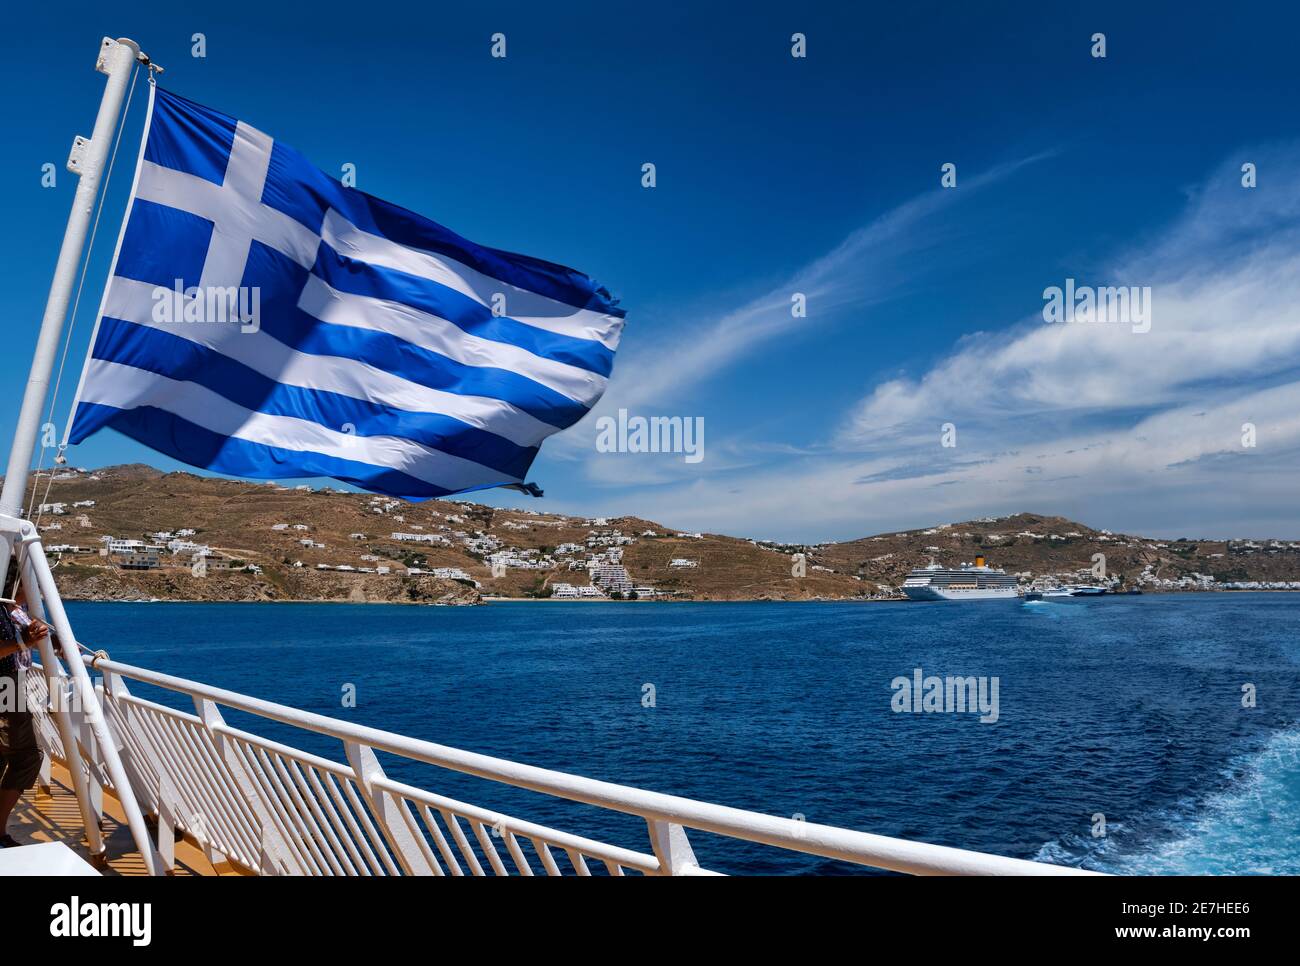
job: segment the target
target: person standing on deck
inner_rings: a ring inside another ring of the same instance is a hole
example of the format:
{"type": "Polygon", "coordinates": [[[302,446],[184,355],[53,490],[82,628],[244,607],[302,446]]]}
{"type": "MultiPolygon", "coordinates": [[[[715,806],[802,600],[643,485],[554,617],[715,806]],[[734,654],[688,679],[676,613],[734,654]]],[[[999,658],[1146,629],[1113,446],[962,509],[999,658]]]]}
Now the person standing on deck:
{"type": "MultiPolygon", "coordinates": [[[[7,832],[8,819],[21,794],[34,784],[42,762],[42,754],[36,740],[32,714],[26,706],[27,693],[24,676],[31,661],[26,649],[48,635],[49,629],[42,621],[29,617],[19,601],[10,599],[8,594],[0,604],[0,849],[20,845],[7,832]]],[[[16,568],[11,562],[10,577],[4,584],[7,592],[16,586],[16,568]]]]}

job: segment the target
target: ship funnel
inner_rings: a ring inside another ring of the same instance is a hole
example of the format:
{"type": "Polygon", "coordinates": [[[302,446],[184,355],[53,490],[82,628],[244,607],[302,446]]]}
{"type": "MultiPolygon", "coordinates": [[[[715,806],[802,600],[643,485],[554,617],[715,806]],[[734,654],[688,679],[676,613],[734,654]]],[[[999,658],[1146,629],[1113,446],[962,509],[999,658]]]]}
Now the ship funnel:
{"type": "Polygon", "coordinates": [[[985,566],[985,556],[981,554],[976,556],[976,567],[981,567],[985,566]]]}

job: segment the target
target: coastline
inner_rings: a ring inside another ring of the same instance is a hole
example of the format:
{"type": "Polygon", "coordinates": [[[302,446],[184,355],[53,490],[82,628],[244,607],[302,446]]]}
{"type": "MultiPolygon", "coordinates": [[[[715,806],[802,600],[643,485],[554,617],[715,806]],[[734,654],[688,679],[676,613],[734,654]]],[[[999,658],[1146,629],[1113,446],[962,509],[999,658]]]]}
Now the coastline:
{"type": "MultiPolygon", "coordinates": [[[[762,604],[872,604],[943,603],[938,601],[911,601],[906,598],[808,598],[787,600],[771,598],[737,598],[617,600],[605,598],[579,598],[485,597],[474,603],[441,603],[433,601],[368,599],[358,600],[331,598],[281,598],[262,600],[214,600],[191,598],[126,599],[118,598],[65,598],[65,603],[126,604],[234,604],[238,605],[321,604],[392,605],[419,607],[459,607],[495,604],[569,604],[614,605],[733,604],[743,603],[762,604]]],[[[1141,595],[1118,594],[1100,595],[1097,599],[1146,597],[1205,596],[1256,594],[1300,595],[1300,591],[1276,589],[1249,590],[1182,591],[1176,590],[1144,591],[1141,595]]]]}

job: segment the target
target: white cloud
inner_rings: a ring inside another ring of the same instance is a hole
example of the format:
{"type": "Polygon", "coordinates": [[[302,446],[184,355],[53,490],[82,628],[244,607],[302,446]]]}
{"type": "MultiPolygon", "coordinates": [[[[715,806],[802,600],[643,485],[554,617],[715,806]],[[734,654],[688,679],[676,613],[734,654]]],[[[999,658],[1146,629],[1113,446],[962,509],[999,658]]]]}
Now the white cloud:
{"type": "Polygon", "coordinates": [[[875,457],[828,454],[740,475],[715,474],[672,487],[638,487],[620,494],[610,512],[634,512],[673,527],[788,539],[840,539],[909,527],[1024,511],[1067,515],[1093,525],[1157,536],[1296,536],[1295,469],[1300,450],[1300,382],[1238,396],[1225,392],[1218,398],[1156,413],[1117,433],[1108,430],[1074,433],[993,455],[940,448],[938,431],[929,435],[929,456],[915,448],[875,457]],[[1241,446],[1244,422],[1256,424],[1259,444],[1252,450],[1241,446]]]}
{"type": "Polygon", "coordinates": [[[1129,325],[1090,323],[1045,323],[1039,313],[1042,289],[1065,282],[1064,278],[1044,279],[1025,295],[1035,313],[1009,331],[975,334],[918,379],[896,379],[876,387],[853,411],[840,437],[845,445],[865,445],[900,437],[949,419],[958,424],[1021,417],[1027,429],[1046,412],[1055,420],[1072,413],[1085,418],[1102,411],[1176,405],[1195,398],[1208,387],[1232,381],[1255,386],[1300,364],[1300,237],[1294,229],[1278,230],[1277,211],[1300,210],[1300,181],[1279,186],[1267,196],[1242,189],[1229,169],[1222,171],[1195,195],[1189,212],[1147,251],[1131,252],[1115,260],[1102,278],[1078,278],[1080,284],[1152,287],[1151,331],[1135,332],[1129,325]]]}
{"type": "MultiPolygon", "coordinates": [[[[847,416],[832,452],[782,459],[761,453],[742,473],[723,467],[685,482],[624,490],[616,507],[677,527],[792,539],[850,538],[872,532],[1026,510],[1067,515],[1091,524],[1159,536],[1297,536],[1295,471],[1300,465],[1300,235],[1300,178],[1283,182],[1281,172],[1300,170],[1300,152],[1288,149],[1249,154],[1270,177],[1255,190],[1240,187],[1237,162],[1227,165],[1189,196],[1186,213],[1156,237],[1114,257],[1100,277],[1074,272],[1080,284],[1152,286],[1153,308],[1151,331],[1139,334],[1122,325],[1044,323],[1037,313],[1042,289],[1065,278],[1044,279],[1025,295],[1033,313],[1003,331],[967,336],[925,373],[876,385],[847,416]],[[958,425],[957,449],[940,447],[940,425],[948,420],[958,425]],[[1258,446],[1242,447],[1242,423],[1257,426],[1258,446]]],[[[836,280],[854,258],[864,258],[892,229],[872,226],[873,244],[850,240],[800,275],[818,292],[852,291],[852,283],[836,280]]],[[[650,400],[727,361],[723,350],[707,341],[685,377],[673,378],[670,365],[638,397],[650,400]]],[[[787,290],[783,285],[712,328],[721,343],[787,290]]],[[[774,316],[760,326],[759,339],[775,334],[783,323],[774,316]]],[[[898,215],[904,224],[921,215],[898,215]]]]}

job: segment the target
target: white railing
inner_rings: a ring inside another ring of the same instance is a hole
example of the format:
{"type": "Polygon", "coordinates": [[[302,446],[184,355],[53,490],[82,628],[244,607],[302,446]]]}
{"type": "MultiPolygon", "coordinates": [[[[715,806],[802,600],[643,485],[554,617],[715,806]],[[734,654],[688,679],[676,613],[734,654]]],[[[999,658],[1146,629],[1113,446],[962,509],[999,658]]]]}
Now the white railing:
{"type": "MultiPolygon", "coordinates": [[[[486,756],[351,723],[99,657],[85,657],[86,665],[104,676],[98,693],[136,799],[157,824],[159,853],[166,868],[174,864],[174,830],[180,830],[205,850],[211,861],[262,874],[351,875],[592,874],[711,875],[696,860],[685,830],[689,829],[876,868],[921,874],[1080,874],[1080,870],[892,838],[752,812],[585,778],[486,756]],[[620,847],[436,794],[389,778],[378,761],[376,751],[564,799],[636,816],[646,823],[649,852],[620,847]],[[232,709],[342,742],[342,761],[333,761],[228,725],[219,709],[232,709]],[[194,712],[180,711],[130,693],[127,680],[169,690],[192,700],[194,712]]],[[[107,774],[94,759],[94,742],[83,745],[91,782],[111,789],[107,774]]],[[[58,732],[45,721],[37,731],[53,745],[58,732]]],[[[33,691],[43,693],[43,677],[31,675],[33,691]]]]}
{"type": "Polygon", "coordinates": [[[36,529],[29,521],[0,513],[0,572],[7,572],[10,560],[18,561],[17,576],[30,613],[48,622],[54,633],[40,638],[36,645],[41,657],[42,680],[31,684],[33,697],[45,697],[38,736],[43,739],[43,747],[53,755],[56,749],[65,749],[69,758],[69,773],[82,819],[89,853],[93,861],[101,862],[107,853],[98,822],[104,785],[112,785],[121,805],[125,821],[145,869],[156,876],[164,871],[118,750],[118,743],[93,688],[36,529]],[[79,709],[75,719],[69,708],[74,704],[79,709]]]}

